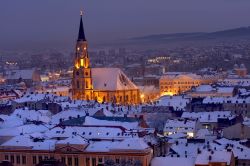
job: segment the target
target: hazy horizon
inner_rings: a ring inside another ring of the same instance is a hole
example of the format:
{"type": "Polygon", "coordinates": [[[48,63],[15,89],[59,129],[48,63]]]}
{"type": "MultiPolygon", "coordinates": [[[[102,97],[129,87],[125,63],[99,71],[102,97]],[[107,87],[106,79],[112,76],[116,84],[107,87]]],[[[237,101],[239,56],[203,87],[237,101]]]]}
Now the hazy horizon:
{"type": "Polygon", "coordinates": [[[77,0],[72,1],[62,0],[45,0],[41,1],[27,0],[14,0],[10,1],[0,1],[0,8],[1,29],[0,34],[0,49],[9,49],[33,47],[51,48],[56,47],[72,47],[75,43],[78,30],[80,10],[84,10],[84,26],[87,38],[90,43],[101,43],[133,37],[155,34],[180,33],[187,32],[209,32],[235,28],[249,26],[250,6],[250,1],[246,0],[213,0],[209,1],[197,0],[191,0],[187,1],[183,0],[160,0],[156,1],[142,0],[135,1],[131,0],[124,1],[118,0],[107,0],[103,1],[93,0],[89,1],[77,0]]]}

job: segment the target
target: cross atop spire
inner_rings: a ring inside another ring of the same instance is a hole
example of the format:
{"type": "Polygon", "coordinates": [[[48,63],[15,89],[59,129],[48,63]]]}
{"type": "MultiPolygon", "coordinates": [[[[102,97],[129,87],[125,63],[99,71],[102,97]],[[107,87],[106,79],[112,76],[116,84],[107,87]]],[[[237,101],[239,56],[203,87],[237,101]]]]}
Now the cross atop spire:
{"type": "Polygon", "coordinates": [[[80,11],[80,16],[81,16],[80,20],[80,24],[78,36],[78,41],[86,41],[84,30],[83,23],[82,19],[83,11],[80,11]]]}

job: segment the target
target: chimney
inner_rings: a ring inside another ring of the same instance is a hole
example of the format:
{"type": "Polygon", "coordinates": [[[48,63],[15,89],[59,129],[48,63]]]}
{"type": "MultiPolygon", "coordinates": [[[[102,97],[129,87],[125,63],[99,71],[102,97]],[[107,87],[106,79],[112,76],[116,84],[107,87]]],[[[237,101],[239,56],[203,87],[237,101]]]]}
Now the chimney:
{"type": "Polygon", "coordinates": [[[197,150],[197,154],[201,154],[201,151],[198,147],[197,150]]]}

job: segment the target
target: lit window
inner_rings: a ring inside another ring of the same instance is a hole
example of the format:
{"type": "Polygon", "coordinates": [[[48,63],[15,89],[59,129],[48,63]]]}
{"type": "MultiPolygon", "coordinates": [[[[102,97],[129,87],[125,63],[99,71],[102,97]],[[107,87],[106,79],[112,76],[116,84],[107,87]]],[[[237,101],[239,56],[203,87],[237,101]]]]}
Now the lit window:
{"type": "Polygon", "coordinates": [[[87,85],[85,85],[87,89],[88,87],[89,89],[89,85],[87,80],[85,84],[87,85]]]}
{"type": "Polygon", "coordinates": [[[80,59],[80,65],[83,66],[84,66],[84,59],[80,59]]]}
{"type": "Polygon", "coordinates": [[[187,133],[188,137],[192,138],[193,136],[194,138],[194,133],[190,132],[187,133]]]}

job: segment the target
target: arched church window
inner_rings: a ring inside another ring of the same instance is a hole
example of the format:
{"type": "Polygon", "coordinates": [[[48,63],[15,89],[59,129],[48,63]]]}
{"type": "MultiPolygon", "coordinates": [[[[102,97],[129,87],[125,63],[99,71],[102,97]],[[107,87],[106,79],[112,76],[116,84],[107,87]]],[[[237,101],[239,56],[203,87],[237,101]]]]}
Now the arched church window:
{"type": "Polygon", "coordinates": [[[86,88],[89,88],[88,81],[86,81],[85,84],[86,88]]]}
{"type": "Polygon", "coordinates": [[[80,85],[78,80],[77,83],[77,88],[80,88],[80,85]]]}

